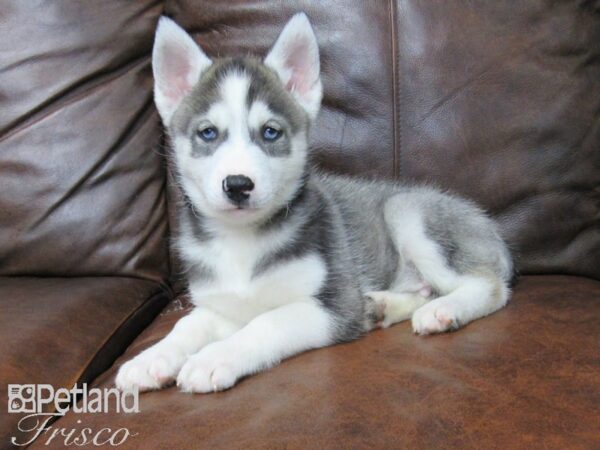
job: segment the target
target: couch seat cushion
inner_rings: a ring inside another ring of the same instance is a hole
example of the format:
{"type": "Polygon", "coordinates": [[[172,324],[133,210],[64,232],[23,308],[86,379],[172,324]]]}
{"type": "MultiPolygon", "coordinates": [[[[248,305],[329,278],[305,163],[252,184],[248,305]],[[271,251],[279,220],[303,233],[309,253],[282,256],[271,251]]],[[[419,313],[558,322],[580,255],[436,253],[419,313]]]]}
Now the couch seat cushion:
{"type": "MultiPolygon", "coordinates": [[[[175,387],[140,395],[140,413],[84,415],[70,412],[54,424],[67,429],[89,427],[94,430],[125,427],[138,435],[127,438],[127,448],[224,448],[469,448],[599,448],[600,378],[598,348],[600,341],[600,282],[583,278],[564,276],[528,276],[519,281],[510,304],[500,312],[470,324],[454,333],[425,337],[414,336],[407,322],[375,332],[356,342],[308,352],[288,360],[270,370],[244,380],[229,391],[206,395],[181,394],[175,387]]],[[[97,386],[112,387],[116,370],[123,362],[164,336],[186,309],[172,308],[168,313],[163,313],[130,347],[111,369],[98,378],[97,386]]],[[[34,443],[33,448],[45,448],[43,438],[34,443]]]]}
{"type": "Polygon", "coordinates": [[[3,410],[0,422],[0,448],[7,448],[20,419],[25,414],[7,413],[7,384],[50,384],[56,389],[62,387],[71,388],[74,383],[89,382],[106,369],[131,341],[156,315],[168,300],[168,291],[157,283],[131,278],[32,278],[24,277],[0,278],[0,297],[1,301],[0,324],[0,404],[3,410]]]}

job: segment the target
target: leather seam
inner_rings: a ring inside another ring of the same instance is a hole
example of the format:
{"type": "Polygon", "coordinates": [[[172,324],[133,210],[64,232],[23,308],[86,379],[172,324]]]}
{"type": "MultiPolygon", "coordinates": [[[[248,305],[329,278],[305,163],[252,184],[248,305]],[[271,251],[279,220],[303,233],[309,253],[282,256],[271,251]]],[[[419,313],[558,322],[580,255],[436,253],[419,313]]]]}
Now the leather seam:
{"type": "MultiPolygon", "coordinates": [[[[172,293],[170,289],[166,289],[161,286],[155,292],[151,294],[124,319],[115,327],[113,331],[97,348],[90,356],[81,369],[73,378],[77,384],[86,383],[91,383],[104,372],[98,374],[92,379],[83,379],[88,369],[98,357],[101,351],[107,347],[113,337],[135,314],[141,310],[151,302],[157,302],[160,297],[167,297],[165,304],[159,311],[150,323],[160,314],[172,299],[171,297],[172,293]]],[[[54,416],[48,423],[49,426],[63,416],[54,416]]],[[[68,384],[60,386],[69,389],[73,386],[68,384]]],[[[56,410],[53,406],[48,412],[54,413],[56,410]]],[[[125,347],[125,351],[133,342],[135,338],[125,347]]],[[[117,356],[112,364],[119,358],[117,356]]],[[[109,366],[105,371],[111,367],[109,366]]],[[[148,327],[148,324],[144,329],[148,327]]]]}
{"type": "Polygon", "coordinates": [[[399,125],[400,121],[399,103],[400,93],[399,95],[398,78],[399,54],[397,43],[397,36],[396,17],[397,9],[395,0],[390,0],[389,5],[390,27],[392,58],[392,84],[393,104],[392,102],[394,152],[393,157],[393,174],[395,179],[399,178],[401,174],[401,166],[400,162],[401,148],[401,130],[399,125]]]}
{"type": "MultiPolygon", "coordinates": [[[[83,379],[86,371],[97,358],[99,353],[106,348],[115,334],[127,324],[136,313],[146,307],[151,302],[156,302],[161,297],[167,297],[168,299],[164,306],[160,310],[157,315],[161,312],[172,299],[170,289],[166,289],[163,287],[159,287],[158,290],[151,294],[134,309],[119,324],[119,325],[114,328],[112,333],[99,345],[94,353],[89,358],[76,378],[76,383],[90,383],[101,374],[95,375],[97,376],[92,379],[87,380],[83,379]]],[[[125,349],[133,342],[132,340],[125,349]]]]}

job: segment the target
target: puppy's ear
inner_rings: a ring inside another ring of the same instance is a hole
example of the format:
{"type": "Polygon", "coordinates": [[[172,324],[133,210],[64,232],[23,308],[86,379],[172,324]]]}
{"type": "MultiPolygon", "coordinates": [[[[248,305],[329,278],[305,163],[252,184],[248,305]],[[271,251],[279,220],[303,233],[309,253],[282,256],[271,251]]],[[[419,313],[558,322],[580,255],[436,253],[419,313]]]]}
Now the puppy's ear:
{"type": "Polygon", "coordinates": [[[160,18],[156,32],[152,56],[152,63],[154,79],[154,92],[155,102],[164,124],[168,125],[175,111],[185,96],[189,94],[199,79],[201,74],[212,62],[186,32],[172,20],[164,16],[160,18]]]}
{"type": "Polygon", "coordinates": [[[320,66],[318,46],[316,38],[308,18],[304,13],[298,13],[289,20],[265,59],[264,63],[276,72],[286,88],[296,99],[313,120],[316,116],[320,106],[322,95],[322,86],[320,78],[320,66]]]}

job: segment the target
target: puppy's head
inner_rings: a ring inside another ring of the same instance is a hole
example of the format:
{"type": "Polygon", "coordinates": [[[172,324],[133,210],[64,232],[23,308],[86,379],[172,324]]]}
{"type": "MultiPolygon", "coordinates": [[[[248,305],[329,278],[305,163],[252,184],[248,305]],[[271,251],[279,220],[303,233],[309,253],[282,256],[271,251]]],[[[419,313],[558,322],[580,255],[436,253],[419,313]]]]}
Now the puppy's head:
{"type": "Polygon", "coordinates": [[[245,225],[262,221],[284,206],[301,185],[306,166],[308,129],[318,112],[322,96],[322,89],[317,41],[307,17],[303,13],[292,16],[265,59],[241,58],[210,60],[185,31],[168,18],[161,18],[157,29],[153,53],[154,92],[156,105],[172,142],[179,179],[185,192],[197,210],[207,217],[235,225],[245,225]]]}

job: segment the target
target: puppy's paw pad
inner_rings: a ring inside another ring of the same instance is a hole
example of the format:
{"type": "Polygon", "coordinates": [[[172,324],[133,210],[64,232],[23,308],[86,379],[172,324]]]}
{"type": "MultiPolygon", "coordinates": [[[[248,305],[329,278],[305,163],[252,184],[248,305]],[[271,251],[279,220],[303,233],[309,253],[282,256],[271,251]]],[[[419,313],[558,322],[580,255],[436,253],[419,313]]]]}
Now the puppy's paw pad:
{"type": "Polygon", "coordinates": [[[455,314],[450,308],[442,305],[438,306],[430,303],[415,311],[412,320],[413,331],[418,334],[424,335],[442,332],[457,328],[458,324],[455,314]]]}
{"type": "Polygon", "coordinates": [[[182,392],[199,393],[206,393],[215,392],[227,389],[233,386],[238,378],[235,368],[235,361],[228,352],[214,351],[215,347],[209,347],[190,357],[181,370],[177,378],[177,385],[182,392]]]}
{"type": "Polygon", "coordinates": [[[419,286],[418,294],[427,299],[431,297],[433,293],[433,291],[432,287],[427,284],[424,283],[419,286]]]}
{"type": "Polygon", "coordinates": [[[149,366],[148,371],[149,375],[156,380],[161,384],[163,384],[173,380],[176,375],[179,368],[179,365],[172,361],[159,355],[156,359],[152,360],[149,366]]]}
{"type": "Polygon", "coordinates": [[[445,330],[453,329],[457,327],[457,321],[453,312],[448,310],[448,308],[438,307],[435,311],[435,316],[438,321],[445,330]]]}
{"type": "Polygon", "coordinates": [[[118,372],[115,381],[116,386],[122,390],[131,390],[136,388],[141,391],[145,391],[159,389],[174,380],[183,362],[183,356],[176,351],[170,352],[165,351],[161,352],[151,348],[122,365],[118,372]]]}

